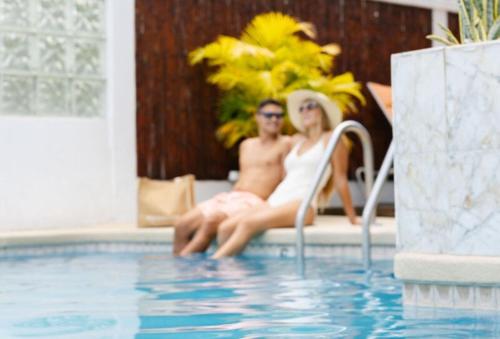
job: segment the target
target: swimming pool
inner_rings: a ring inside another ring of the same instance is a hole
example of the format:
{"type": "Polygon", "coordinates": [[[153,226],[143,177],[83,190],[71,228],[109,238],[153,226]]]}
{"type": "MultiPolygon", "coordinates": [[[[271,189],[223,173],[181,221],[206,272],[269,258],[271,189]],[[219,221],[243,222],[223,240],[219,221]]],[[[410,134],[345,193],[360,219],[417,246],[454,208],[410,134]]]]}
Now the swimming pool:
{"type": "Polygon", "coordinates": [[[175,258],[165,253],[102,253],[98,254],[63,254],[46,256],[5,258],[0,260],[0,274],[2,278],[0,293],[0,338],[29,337],[67,338],[186,338],[325,337],[455,337],[472,336],[491,337],[500,336],[500,317],[497,313],[405,308],[401,304],[401,284],[392,277],[392,261],[377,261],[370,275],[365,274],[359,261],[346,258],[307,258],[306,278],[297,277],[295,259],[264,256],[247,256],[219,261],[212,261],[201,255],[189,258],[175,258]]]}

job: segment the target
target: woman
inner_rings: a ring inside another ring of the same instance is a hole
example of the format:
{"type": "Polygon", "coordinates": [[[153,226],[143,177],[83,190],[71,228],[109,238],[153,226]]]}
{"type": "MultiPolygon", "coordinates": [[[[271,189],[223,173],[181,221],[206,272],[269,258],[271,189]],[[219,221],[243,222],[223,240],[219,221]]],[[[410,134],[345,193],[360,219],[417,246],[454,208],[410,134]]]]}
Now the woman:
{"type": "MultiPolygon", "coordinates": [[[[286,176],[264,205],[228,219],[220,225],[218,233],[219,248],[212,257],[217,259],[226,256],[234,255],[242,251],[253,236],[270,228],[290,226],[294,224],[295,218],[300,205],[305,196],[320,162],[333,129],[342,121],[342,115],[338,107],[323,94],[308,90],[301,90],[291,93],[287,100],[288,111],[292,123],[300,133],[294,137],[294,147],[285,160],[286,176]]],[[[310,224],[314,221],[315,211],[319,204],[327,203],[335,187],[338,190],[344,205],[345,211],[352,225],[358,222],[353,208],[348,184],[347,171],[349,152],[349,144],[347,139],[343,138],[334,151],[331,159],[331,163],[318,190],[319,194],[313,201],[313,205],[308,211],[305,223],[310,224]]]]}

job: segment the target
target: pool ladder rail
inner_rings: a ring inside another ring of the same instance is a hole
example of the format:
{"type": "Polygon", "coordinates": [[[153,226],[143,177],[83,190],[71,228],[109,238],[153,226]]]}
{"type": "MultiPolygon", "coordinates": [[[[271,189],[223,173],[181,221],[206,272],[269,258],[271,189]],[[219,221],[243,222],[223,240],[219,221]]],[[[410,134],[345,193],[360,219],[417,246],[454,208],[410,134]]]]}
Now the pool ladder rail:
{"type": "Polygon", "coordinates": [[[363,125],[355,121],[344,121],[335,128],[331,136],[322,159],[313,179],[313,183],[309,188],[306,198],[302,202],[297,213],[295,222],[296,234],[296,253],[299,272],[302,276],[305,270],[304,253],[304,228],[306,213],[317,192],[320,183],[325,173],[336,146],[341,139],[342,135],[348,132],[353,132],[360,138],[363,149],[363,159],[365,171],[365,189],[366,203],[362,215],[362,250],[363,266],[366,271],[371,267],[371,246],[370,225],[373,223],[376,209],[382,188],[391,168],[392,164],[394,149],[393,142],[390,146],[376,180],[374,185],[373,182],[374,178],[373,149],[371,139],[368,131],[363,125]]]}

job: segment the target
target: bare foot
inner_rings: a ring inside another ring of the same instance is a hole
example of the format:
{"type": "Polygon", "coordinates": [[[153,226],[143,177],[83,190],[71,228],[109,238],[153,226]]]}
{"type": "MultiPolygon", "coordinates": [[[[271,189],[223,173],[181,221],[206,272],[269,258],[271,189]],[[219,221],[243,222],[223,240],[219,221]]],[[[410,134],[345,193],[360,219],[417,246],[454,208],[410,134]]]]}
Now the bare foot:
{"type": "Polygon", "coordinates": [[[361,226],[362,221],[361,218],[357,217],[353,217],[355,218],[350,218],[350,220],[349,220],[352,226],[361,226]]]}

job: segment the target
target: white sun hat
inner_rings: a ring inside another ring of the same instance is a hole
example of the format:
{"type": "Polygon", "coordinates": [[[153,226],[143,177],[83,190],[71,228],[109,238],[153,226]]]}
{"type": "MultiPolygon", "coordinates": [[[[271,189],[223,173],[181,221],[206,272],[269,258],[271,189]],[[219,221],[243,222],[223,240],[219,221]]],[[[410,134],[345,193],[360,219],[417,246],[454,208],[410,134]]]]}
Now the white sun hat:
{"type": "Polygon", "coordinates": [[[302,89],[290,93],[287,98],[287,109],[291,122],[296,129],[301,132],[304,132],[304,128],[302,118],[300,114],[299,109],[303,102],[307,100],[312,100],[321,105],[329,120],[331,129],[334,129],[342,120],[342,113],[337,104],[322,93],[306,89],[302,89]]]}

